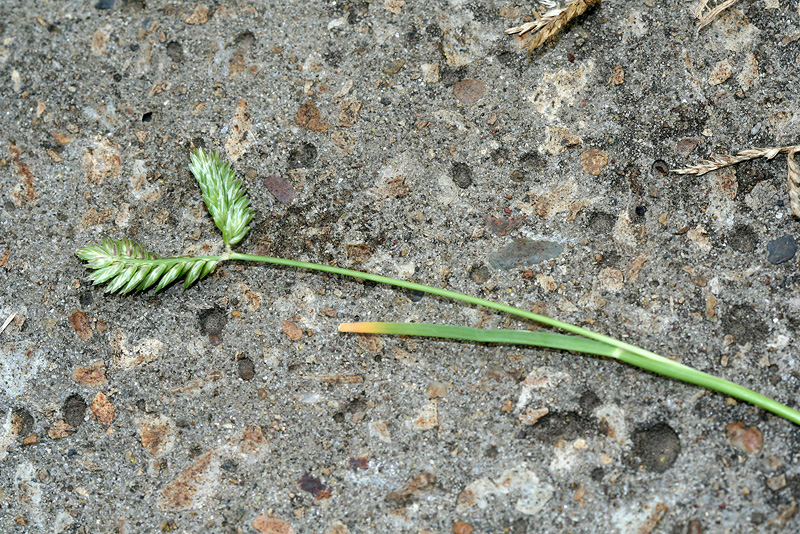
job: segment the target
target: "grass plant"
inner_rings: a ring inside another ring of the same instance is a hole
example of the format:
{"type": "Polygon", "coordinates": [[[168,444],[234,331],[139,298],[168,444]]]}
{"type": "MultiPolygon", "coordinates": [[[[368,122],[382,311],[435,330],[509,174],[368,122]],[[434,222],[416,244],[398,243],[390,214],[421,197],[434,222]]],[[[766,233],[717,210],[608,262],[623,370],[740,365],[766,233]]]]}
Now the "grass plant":
{"type": "Polygon", "coordinates": [[[184,279],[184,289],[209,274],[220,264],[226,261],[258,262],[320,271],[428,293],[511,314],[574,334],[568,335],[550,332],[481,329],[443,325],[407,323],[349,323],[339,326],[341,332],[412,335],[456,339],[478,342],[518,344],[583,353],[620,360],[634,366],[678,380],[708,388],[753,404],[800,425],[800,412],[740,385],[702,372],[644,349],[587,329],[549,317],[493,301],[457,292],[389,277],[327,265],[280,258],[239,253],[231,249],[246,236],[253,214],[241,184],[228,164],[222,162],[216,153],[208,154],[199,149],[192,153],[190,168],[201,187],[204,200],[215,223],[224,235],[225,251],[222,255],[197,257],[190,256],[160,257],[128,239],[104,239],[100,244],[81,248],[76,253],[93,272],[88,278],[96,284],[106,283],[106,293],[126,293],[143,291],[154,286],[157,292],[178,279],[184,279]]]}

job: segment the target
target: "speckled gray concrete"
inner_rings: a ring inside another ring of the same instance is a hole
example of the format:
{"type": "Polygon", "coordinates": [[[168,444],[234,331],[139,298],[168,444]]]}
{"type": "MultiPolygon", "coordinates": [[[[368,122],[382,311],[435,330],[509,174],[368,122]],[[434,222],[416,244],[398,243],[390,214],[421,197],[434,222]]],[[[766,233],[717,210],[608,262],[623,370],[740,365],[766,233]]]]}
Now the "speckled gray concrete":
{"type": "Polygon", "coordinates": [[[229,263],[193,287],[120,298],[91,287],[73,251],[104,236],[131,237],[160,255],[213,250],[219,241],[186,164],[193,145],[220,150],[242,175],[257,212],[251,233],[238,249],[352,267],[485,296],[591,327],[744,384],[791,405],[799,404],[796,335],[800,312],[796,258],[776,265],[768,261],[767,243],[799,231],[788,212],[785,159],[760,160],[698,178],[663,174],[713,153],[799,142],[800,98],[796,90],[800,18],[795,2],[743,1],[698,34],[691,12],[696,2],[605,0],[529,60],[502,31],[528,14],[529,3],[440,1],[171,3],[154,1],[52,2],[13,0],[0,4],[0,195],[0,320],[17,315],[0,336],[0,532],[471,532],[748,532],[798,529],[800,428],[751,406],[609,361],[547,351],[429,340],[358,337],[336,333],[340,322],[376,319],[427,321],[486,327],[529,327],[511,318],[439,299],[310,272],[229,263]],[[521,238],[558,243],[561,253],[536,265],[489,261],[495,252],[521,238]],[[748,454],[731,445],[725,428],[738,421],[763,433],[763,451],[748,454]]]}

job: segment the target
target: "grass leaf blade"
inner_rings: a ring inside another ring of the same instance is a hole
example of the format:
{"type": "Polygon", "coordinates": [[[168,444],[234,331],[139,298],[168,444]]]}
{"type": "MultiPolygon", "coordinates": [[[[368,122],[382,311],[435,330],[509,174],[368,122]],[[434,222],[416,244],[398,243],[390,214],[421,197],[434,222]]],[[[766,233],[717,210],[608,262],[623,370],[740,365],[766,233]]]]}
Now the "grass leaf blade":
{"type": "Polygon", "coordinates": [[[535,331],[497,330],[418,323],[363,322],[361,323],[344,323],[338,328],[342,332],[349,332],[419,336],[466,340],[471,341],[536,346],[591,354],[613,358],[657,374],[716,391],[753,404],[800,425],[800,412],[761,394],[733,382],[708,374],[667,358],[655,359],[631,353],[601,342],[562,334],[535,331]]]}
{"type": "Polygon", "coordinates": [[[417,323],[370,322],[346,323],[339,326],[339,332],[350,332],[417,336],[464,340],[488,343],[499,343],[525,345],[615,357],[619,349],[605,343],[575,336],[549,332],[500,329],[484,329],[446,325],[417,323]]]}

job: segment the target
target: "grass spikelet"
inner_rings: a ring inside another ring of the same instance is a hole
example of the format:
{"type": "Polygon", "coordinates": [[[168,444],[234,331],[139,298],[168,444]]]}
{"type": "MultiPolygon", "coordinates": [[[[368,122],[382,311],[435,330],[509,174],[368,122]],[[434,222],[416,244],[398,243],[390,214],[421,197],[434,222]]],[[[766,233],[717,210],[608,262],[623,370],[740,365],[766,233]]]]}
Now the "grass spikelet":
{"type": "Polygon", "coordinates": [[[190,156],[191,162],[189,167],[200,186],[205,204],[215,223],[223,235],[223,240],[228,247],[239,243],[245,236],[249,229],[249,224],[253,217],[253,213],[249,205],[249,200],[246,196],[240,180],[235,179],[235,172],[228,162],[223,163],[216,152],[207,154],[199,147],[190,156]]]}
{"type": "Polygon", "coordinates": [[[755,148],[742,150],[735,155],[713,155],[707,160],[703,160],[700,164],[680,169],[674,169],[670,171],[679,174],[689,174],[702,175],[714,170],[733,165],[746,161],[763,157],[770,159],[774,158],[778,153],[785,151],[788,147],[769,147],[767,148],[755,148]]]}
{"type": "Polygon", "coordinates": [[[535,10],[534,14],[537,20],[505,30],[506,34],[515,34],[522,39],[522,46],[526,47],[529,54],[543,44],[546,40],[560,32],[572,19],[584,13],[590,5],[599,4],[602,0],[570,0],[564,6],[552,1],[540,2],[545,9],[543,13],[535,10]]]}
{"type": "Polygon", "coordinates": [[[184,288],[210,273],[219,262],[219,257],[184,257],[162,258],[128,239],[114,240],[106,237],[100,245],[83,247],[76,252],[77,256],[87,262],[87,266],[95,271],[88,277],[96,285],[108,283],[105,292],[126,294],[134,291],[139,292],[147,289],[157,283],[156,292],[183,275],[187,275],[184,288]]]}

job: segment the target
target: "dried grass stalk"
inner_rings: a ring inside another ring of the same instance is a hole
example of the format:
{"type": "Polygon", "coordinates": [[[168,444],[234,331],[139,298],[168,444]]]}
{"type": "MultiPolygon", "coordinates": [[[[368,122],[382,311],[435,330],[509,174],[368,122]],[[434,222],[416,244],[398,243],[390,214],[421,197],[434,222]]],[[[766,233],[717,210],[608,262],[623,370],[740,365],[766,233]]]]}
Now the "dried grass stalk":
{"type": "Polygon", "coordinates": [[[713,21],[719,13],[734,4],[738,0],[726,0],[716,6],[704,15],[703,13],[707,8],[708,0],[701,0],[695,10],[695,17],[699,19],[700,24],[699,25],[698,30],[702,29],[713,21]]]}
{"type": "Polygon", "coordinates": [[[728,155],[712,155],[710,159],[702,161],[700,164],[682,169],[673,169],[670,171],[679,174],[689,174],[702,175],[708,172],[721,168],[764,156],[768,159],[773,159],[778,153],[787,152],[794,148],[800,148],[800,146],[796,147],[776,147],[745,149],[739,152],[734,156],[728,155]]]}
{"type": "Polygon", "coordinates": [[[694,16],[699,19],[701,19],[703,15],[702,16],[703,12],[707,9],[707,5],[709,0],[700,0],[697,5],[695,9],[694,16]]]}
{"type": "Polygon", "coordinates": [[[800,165],[794,161],[794,152],[800,152],[800,145],[793,146],[757,148],[743,150],[734,155],[713,155],[709,160],[703,160],[700,164],[680,169],[672,169],[671,172],[683,175],[687,174],[702,175],[718,169],[761,157],[771,160],[780,153],[787,153],[788,169],[788,188],[792,214],[800,219],[800,165]]]}
{"type": "Polygon", "coordinates": [[[547,9],[543,13],[535,12],[537,20],[515,27],[506,30],[505,34],[516,34],[523,40],[523,44],[530,53],[543,44],[546,40],[560,32],[569,21],[585,12],[590,5],[601,3],[601,0],[571,0],[562,7],[558,6],[555,2],[542,2],[547,9]]]}
{"type": "Polygon", "coordinates": [[[800,218],[800,165],[794,161],[794,153],[799,151],[798,147],[792,147],[793,149],[788,151],[787,159],[788,165],[788,187],[791,209],[794,216],[800,218]]]}

